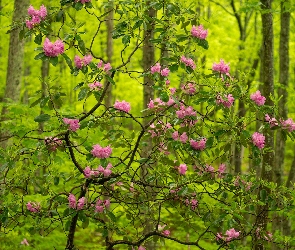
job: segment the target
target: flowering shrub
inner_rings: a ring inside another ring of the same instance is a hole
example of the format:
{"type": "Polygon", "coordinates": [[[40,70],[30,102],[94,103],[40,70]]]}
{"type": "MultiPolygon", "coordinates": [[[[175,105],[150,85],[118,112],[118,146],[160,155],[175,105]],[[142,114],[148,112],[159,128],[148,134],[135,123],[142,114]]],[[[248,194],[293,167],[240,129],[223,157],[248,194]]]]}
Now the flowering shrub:
{"type": "MultiPolygon", "coordinates": [[[[158,9],[169,9],[165,26],[161,19],[146,17],[146,9],[139,14],[136,8],[127,8],[128,2],[118,3],[114,9],[116,24],[113,31],[114,39],[121,37],[124,48],[120,52],[121,60],[108,63],[103,59],[106,55],[95,55],[94,43],[88,44],[83,41],[83,34],[76,25],[68,34],[55,33],[57,39],[54,43],[45,38],[43,50],[35,59],[48,60],[55,66],[58,55],[65,62],[73,76],[83,73],[83,81],[74,88],[78,90],[77,102],[83,103],[83,109],[64,108],[56,104],[62,93],[55,94],[49,85],[47,89],[48,95],[35,101],[43,107],[44,113],[34,118],[34,122],[44,124],[44,130],[30,128],[12,136],[14,142],[0,158],[3,177],[0,184],[4,194],[1,198],[0,209],[1,229],[9,230],[31,224],[30,234],[39,233],[45,241],[52,231],[65,232],[66,242],[60,243],[68,249],[78,249],[79,245],[74,232],[86,230],[97,237],[95,245],[109,249],[143,249],[150,244],[161,245],[163,241],[205,249],[208,245],[215,249],[239,249],[243,241],[250,245],[274,243],[284,245],[278,233],[269,233],[271,212],[292,210],[293,199],[288,190],[275,190],[275,185],[257,178],[254,172],[232,174],[233,165],[232,144],[243,145],[254,165],[259,166],[264,155],[272,149],[265,147],[270,129],[281,129],[293,139],[295,127],[292,119],[273,118],[273,108],[264,106],[266,99],[258,91],[251,95],[238,86],[239,82],[229,75],[230,66],[222,60],[212,66],[213,74],[200,73],[197,67],[197,53],[201,48],[208,49],[207,30],[193,23],[192,12],[169,1],[154,1],[150,7],[158,9]],[[116,101],[113,108],[103,104],[103,100],[110,85],[124,84],[121,79],[122,75],[137,80],[148,76],[153,82],[152,86],[158,97],[152,98],[139,116],[128,101],[116,101]],[[149,40],[158,46],[166,42],[170,52],[166,64],[154,63],[141,71],[132,67],[133,56],[142,46],[143,31],[151,19],[154,23],[157,38],[149,40]],[[241,99],[250,110],[246,117],[237,117],[234,107],[241,99]],[[258,133],[252,130],[257,114],[266,118],[258,133]],[[191,25],[191,33],[177,34],[176,30],[187,22],[191,25]],[[76,47],[84,57],[75,56],[74,63],[67,54],[76,47]],[[255,212],[261,207],[270,214],[265,216],[266,224],[261,223],[261,216],[255,212]]],[[[73,7],[77,12],[84,8],[89,16],[104,17],[106,8],[94,9],[89,1],[61,1],[58,10],[65,16],[71,15],[64,10],[73,7]]],[[[26,36],[41,32],[41,39],[52,35],[32,24],[26,36]]],[[[58,18],[58,13],[52,12],[52,22],[58,18]]],[[[30,7],[30,14],[37,16],[36,11],[30,7]]],[[[70,18],[60,20],[64,26],[70,18]]],[[[99,24],[98,33],[103,19],[97,18],[99,24]]],[[[21,244],[28,245],[24,238],[21,244]]]]}

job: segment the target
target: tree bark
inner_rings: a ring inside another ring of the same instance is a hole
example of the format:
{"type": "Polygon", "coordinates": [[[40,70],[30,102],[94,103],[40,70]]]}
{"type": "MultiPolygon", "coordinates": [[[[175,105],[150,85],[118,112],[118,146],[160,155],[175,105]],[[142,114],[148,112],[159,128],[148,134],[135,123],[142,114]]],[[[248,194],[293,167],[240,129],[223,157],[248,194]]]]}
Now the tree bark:
{"type": "MultiPolygon", "coordinates": [[[[106,49],[107,59],[109,63],[112,63],[113,49],[113,40],[112,36],[113,26],[114,12],[112,9],[108,14],[106,23],[107,29],[107,47],[106,49]]],[[[105,97],[105,104],[107,108],[111,106],[112,106],[112,84],[110,84],[107,90],[105,97]]]]}
{"type": "MultiPolygon", "coordinates": [[[[263,71],[264,94],[266,97],[266,105],[272,106],[273,104],[269,97],[274,94],[274,80],[273,73],[274,75],[273,60],[273,19],[271,11],[271,0],[261,0],[262,14],[261,12],[262,22],[262,27],[263,43],[264,51],[261,62],[262,71],[263,71]]],[[[272,151],[263,154],[263,161],[261,173],[261,179],[268,182],[272,181],[272,178],[274,166],[274,154],[272,151]]],[[[262,229],[266,229],[267,224],[268,210],[268,204],[258,206],[257,211],[256,224],[258,228],[262,229]]],[[[273,132],[269,130],[269,132],[266,136],[265,144],[265,148],[269,148],[273,149],[274,145],[273,132]]],[[[262,242],[254,231],[254,250],[260,250],[265,249],[264,247],[263,240],[262,242]]],[[[270,190],[264,187],[263,188],[268,194],[270,190]]],[[[258,199],[260,199],[260,191],[259,193],[258,199]]]]}

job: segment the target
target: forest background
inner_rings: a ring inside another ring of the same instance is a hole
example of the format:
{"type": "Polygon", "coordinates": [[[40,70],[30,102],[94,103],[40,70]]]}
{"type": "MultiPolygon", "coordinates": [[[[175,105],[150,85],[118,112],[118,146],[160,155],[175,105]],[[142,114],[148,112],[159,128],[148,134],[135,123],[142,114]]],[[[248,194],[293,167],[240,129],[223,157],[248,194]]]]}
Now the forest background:
{"type": "MultiPolygon", "coordinates": [[[[253,93],[259,88],[263,94],[263,83],[260,79],[264,73],[260,66],[262,36],[261,1],[185,1],[179,0],[179,4],[192,9],[199,17],[198,22],[203,24],[208,31],[209,50],[200,49],[196,53],[195,60],[199,71],[209,75],[212,71],[212,62],[218,62],[221,58],[230,63],[231,74],[238,82],[247,79],[249,87],[249,93],[253,93]]],[[[60,58],[56,66],[49,64],[45,65],[41,60],[34,60],[36,53],[36,37],[24,38],[24,55],[19,62],[22,66],[20,71],[21,79],[19,90],[15,88],[14,97],[5,97],[5,89],[8,85],[7,75],[16,74],[8,67],[9,37],[14,9],[14,1],[2,1],[0,3],[1,12],[0,19],[1,26],[0,47],[0,90],[1,110],[8,102],[10,120],[2,120],[1,126],[20,136],[29,129],[40,129],[40,124],[31,122],[41,113],[49,109],[46,105],[46,99],[39,105],[32,105],[39,97],[37,91],[45,91],[44,79],[58,90],[67,94],[58,105],[62,105],[63,109],[77,114],[92,107],[96,101],[93,95],[87,103],[76,101],[84,98],[79,89],[79,83],[83,82],[83,74],[73,76],[68,69],[66,60],[60,58]],[[12,122],[14,117],[21,118],[21,122],[16,124],[12,122]]],[[[295,119],[295,105],[293,101],[295,97],[295,60],[294,56],[295,30],[295,20],[293,12],[295,5],[292,1],[273,1],[271,13],[273,18],[274,38],[274,99],[278,107],[279,112],[288,112],[288,117],[295,119]],[[280,67],[279,60],[281,55],[279,49],[280,41],[282,8],[290,12],[289,49],[289,61],[288,82],[284,86],[280,81],[280,67]],[[287,96],[286,103],[281,104],[278,100],[283,101],[282,95],[287,96]]],[[[103,22],[101,28],[94,41],[91,40],[96,31],[95,17],[91,18],[84,9],[78,12],[73,9],[69,9],[67,18],[72,20],[73,27],[77,27],[85,43],[86,49],[93,42],[93,52],[110,62],[115,67],[121,64],[121,52],[124,47],[121,37],[117,38],[113,30],[118,21],[118,12],[115,15],[113,23],[103,22]],[[115,38],[110,42],[110,32],[115,38]]],[[[106,106],[112,106],[116,100],[125,100],[131,104],[133,116],[141,116],[144,105],[144,89],[137,79],[130,78],[125,74],[117,73],[113,79],[116,83],[105,100],[106,106]]],[[[27,248],[41,249],[62,249],[66,236],[58,230],[49,234],[46,241],[38,234],[32,236],[27,232],[28,228],[20,228],[7,234],[0,234],[0,249],[17,249],[27,247],[19,244],[25,238],[34,243],[27,248]]],[[[285,185],[288,178],[294,181],[289,174],[293,167],[295,173],[295,166],[294,141],[287,139],[285,148],[280,155],[281,161],[280,173],[275,176],[281,176],[281,184],[285,185]]],[[[236,163],[235,156],[227,160],[230,166],[227,171],[233,174],[251,172],[251,164],[250,154],[248,148],[243,148],[241,165],[236,163]]],[[[95,237],[91,237],[93,226],[83,231],[77,231],[76,241],[80,249],[99,249],[95,237]]],[[[142,71],[144,66],[142,50],[138,50],[132,57],[129,66],[135,71],[142,71]]],[[[52,6],[58,6],[58,1],[29,1],[22,1],[22,8],[27,10],[29,3],[37,7],[43,4],[48,8],[52,6]]],[[[53,163],[66,171],[69,159],[57,154],[53,163]]],[[[166,241],[166,245],[158,249],[198,249],[192,246],[188,247],[180,246],[172,241],[166,241]]],[[[104,12],[109,3],[102,1],[92,1],[93,8],[100,12],[104,12]]],[[[170,78],[170,87],[180,88],[182,82],[177,78],[170,78]]],[[[156,61],[161,61],[163,56],[162,48],[157,47],[155,51],[156,61]]],[[[211,242],[202,242],[204,249],[216,249],[216,245],[211,242]]],[[[188,23],[181,25],[179,32],[190,31],[192,24],[188,23]]],[[[232,111],[235,115],[240,115],[241,106],[237,101],[232,111]]],[[[135,129],[132,122],[124,122],[123,127],[131,131],[135,129]]],[[[66,53],[72,60],[79,50],[74,49],[66,53]]],[[[282,149],[280,142],[283,138],[275,135],[277,149],[282,149]]],[[[56,33],[60,27],[60,23],[53,23],[51,27],[56,33]]],[[[61,33],[66,33],[69,27],[61,27],[61,33]]],[[[233,155],[237,154],[233,145],[230,149],[233,155]]],[[[256,126],[252,126],[253,133],[256,126]]],[[[124,53],[131,52],[127,49],[124,53]]],[[[258,121],[257,128],[261,125],[258,121]]],[[[184,236],[189,238],[189,233],[184,236]]],[[[95,235],[101,235],[97,231],[95,235]]],[[[291,232],[295,230],[294,225],[291,232]]]]}

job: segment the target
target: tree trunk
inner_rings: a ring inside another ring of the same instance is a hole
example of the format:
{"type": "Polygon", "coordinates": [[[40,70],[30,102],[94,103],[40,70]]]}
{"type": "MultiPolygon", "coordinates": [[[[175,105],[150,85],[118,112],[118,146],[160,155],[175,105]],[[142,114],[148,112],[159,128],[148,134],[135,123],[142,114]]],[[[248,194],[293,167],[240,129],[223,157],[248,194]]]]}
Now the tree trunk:
{"type": "MultiPolygon", "coordinates": [[[[108,14],[106,23],[107,29],[107,50],[106,48],[107,59],[109,63],[112,63],[113,49],[113,40],[112,36],[113,26],[114,12],[112,9],[108,14]]],[[[105,97],[105,104],[107,108],[111,106],[112,106],[112,84],[110,84],[107,90],[105,97]]]]}
{"type": "MultiPolygon", "coordinates": [[[[271,0],[261,0],[262,14],[261,13],[262,21],[262,27],[263,43],[264,51],[261,62],[262,71],[263,71],[264,94],[266,98],[266,105],[272,106],[273,104],[269,96],[274,94],[274,80],[273,76],[274,72],[273,63],[273,19],[271,11],[271,0]]],[[[261,173],[261,179],[262,179],[268,182],[272,181],[272,177],[274,166],[274,156],[273,152],[268,152],[263,154],[263,161],[261,173]]],[[[268,204],[262,206],[258,206],[257,211],[257,215],[256,222],[257,228],[266,229],[268,213],[268,204]]],[[[265,148],[273,148],[274,146],[273,132],[269,130],[269,134],[265,134],[266,139],[265,142],[265,148]]],[[[257,250],[265,249],[264,246],[263,241],[259,240],[256,233],[254,233],[254,249],[257,250]]],[[[268,194],[270,192],[267,188],[263,187],[268,194]]],[[[259,193],[258,199],[260,199],[260,191],[259,193]]]]}
{"type": "MultiPolygon", "coordinates": [[[[154,45],[150,41],[154,36],[154,29],[153,18],[156,17],[156,11],[151,7],[149,7],[145,14],[149,16],[151,21],[147,24],[147,28],[144,32],[143,55],[143,67],[144,71],[149,71],[151,67],[155,62],[155,50],[154,45]]],[[[150,99],[154,99],[154,88],[153,90],[154,81],[148,76],[144,76],[143,93],[143,109],[146,109],[150,100],[150,99]]],[[[146,219],[144,227],[144,233],[148,233],[148,232],[152,231],[154,226],[152,222],[152,217],[148,214],[152,214],[149,207],[146,213],[146,219]]],[[[142,152],[142,157],[147,159],[152,150],[152,142],[151,138],[147,140],[147,145],[142,152]]],[[[146,182],[145,181],[148,175],[148,170],[149,166],[147,164],[141,167],[141,175],[142,181],[146,182]]],[[[144,244],[147,250],[155,250],[155,243],[152,241],[148,241],[144,244]]],[[[149,200],[152,196],[152,192],[151,188],[147,188],[147,197],[149,200]]],[[[144,126],[148,125],[150,120],[149,117],[143,119],[144,126]]],[[[151,3],[151,1],[147,0],[145,5],[149,6],[151,3]]]]}
{"type": "MultiPolygon", "coordinates": [[[[20,97],[20,86],[22,78],[23,70],[24,43],[24,40],[20,40],[19,37],[20,27],[16,27],[11,31],[10,36],[9,48],[8,61],[6,81],[6,86],[4,94],[4,102],[7,102],[8,97],[14,102],[18,102],[20,97]]],[[[14,3],[14,11],[13,16],[12,23],[15,23],[25,18],[27,12],[27,8],[29,5],[29,0],[16,0],[14,3]]],[[[3,107],[1,114],[1,120],[5,120],[5,116],[7,113],[7,108],[3,107]]],[[[0,138],[5,138],[8,136],[8,132],[2,131],[0,138]]],[[[7,140],[1,140],[0,145],[5,148],[7,144],[7,140]]]]}

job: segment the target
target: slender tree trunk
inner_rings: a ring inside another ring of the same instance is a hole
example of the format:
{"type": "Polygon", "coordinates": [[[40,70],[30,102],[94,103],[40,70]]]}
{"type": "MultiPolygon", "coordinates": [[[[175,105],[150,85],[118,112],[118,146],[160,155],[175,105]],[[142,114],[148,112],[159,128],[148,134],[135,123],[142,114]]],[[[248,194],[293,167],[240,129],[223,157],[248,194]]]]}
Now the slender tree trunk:
{"type": "MultiPolygon", "coordinates": [[[[14,102],[18,102],[20,97],[20,87],[22,78],[23,70],[24,43],[24,40],[20,40],[19,37],[20,28],[16,27],[11,31],[10,36],[8,62],[6,81],[6,86],[4,94],[4,102],[6,102],[8,98],[14,102]]],[[[29,6],[29,0],[16,0],[14,3],[14,12],[13,16],[12,23],[15,23],[21,20],[24,20],[27,10],[27,6],[29,6]]],[[[5,120],[5,116],[7,113],[7,107],[3,107],[1,114],[1,120],[5,120]]],[[[7,140],[0,140],[0,146],[5,147],[7,144],[7,140]]],[[[1,138],[5,138],[9,135],[2,129],[1,138]]]]}
{"type": "MultiPolygon", "coordinates": [[[[156,17],[156,11],[150,6],[146,12],[146,13],[150,18],[151,21],[147,24],[147,28],[144,32],[143,55],[143,67],[144,71],[148,71],[155,62],[155,50],[154,45],[150,41],[154,36],[154,29],[153,18],[156,17]]],[[[144,76],[143,95],[143,109],[146,109],[150,100],[150,99],[154,99],[154,90],[153,88],[154,82],[149,76],[144,76]]],[[[146,213],[146,219],[145,223],[144,228],[145,233],[152,231],[154,226],[151,219],[149,214],[152,214],[149,207],[146,213]]],[[[147,158],[150,154],[152,150],[152,142],[151,138],[147,140],[147,145],[144,149],[142,153],[142,157],[147,158]]],[[[145,164],[147,165],[142,166],[141,173],[141,177],[144,182],[148,175],[148,171],[149,165],[145,164]]],[[[144,244],[147,250],[155,250],[155,243],[152,241],[148,241],[144,244]]],[[[152,197],[152,190],[149,188],[147,188],[147,199],[151,199],[149,198],[152,197]]],[[[144,118],[143,122],[146,127],[149,123],[149,118],[144,118]]],[[[150,0],[146,0],[146,4],[148,7],[151,3],[150,0]]]]}
{"type": "MultiPolygon", "coordinates": [[[[290,13],[284,7],[286,3],[291,1],[285,1],[281,3],[281,15],[280,13],[281,21],[280,39],[279,54],[280,67],[279,72],[279,81],[282,87],[279,87],[278,92],[278,96],[281,98],[278,104],[279,112],[283,119],[287,119],[288,114],[287,101],[288,95],[287,90],[289,79],[289,44],[290,22],[290,13]]],[[[275,155],[274,176],[274,182],[278,184],[278,186],[282,185],[283,173],[284,166],[285,146],[285,141],[282,134],[282,130],[277,130],[276,135],[275,155]]],[[[286,230],[290,224],[289,219],[283,216],[283,217],[275,215],[273,226],[273,231],[279,230],[284,232],[282,233],[286,233],[290,230],[286,230]]],[[[274,243],[273,245],[273,250],[279,249],[274,243]]]]}
{"type": "MultiPolygon", "coordinates": [[[[273,104],[269,97],[274,94],[274,80],[273,76],[274,72],[273,63],[273,19],[271,11],[271,0],[261,0],[262,14],[261,13],[262,21],[262,30],[264,51],[261,63],[261,65],[264,75],[263,79],[264,87],[264,94],[266,97],[266,105],[272,106],[273,104]]],[[[268,182],[272,181],[272,178],[274,166],[274,152],[269,152],[263,154],[263,161],[261,173],[261,178],[268,182]]],[[[262,229],[266,229],[268,213],[268,204],[262,206],[258,206],[257,211],[256,226],[262,229]]],[[[265,148],[273,148],[274,146],[273,132],[269,130],[269,134],[265,134],[266,139],[265,142],[265,148]]],[[[265,249],[264,244],[254,232],[254,250],[260,250],[265,249]]],[[[269,193],[269,190],[263,186],[267,193],[269,193]]],[[[259,193],[258,199],[260,199],[260,191],[259,193]]]]}
{"type": "MultiPolygon", "coordinates": [[[[107,27],[107,52],[106,50],[107,58],[109,63],[112,63],[113,49],[113,40],[112,35],[113,27],[114,11],[112,10],[110,11],[107,17],[106,25],[107,27]]],[[[107,90],[105,97],[105,104],[107,108],[111,106],[112,106],[112,84],[110,84],[107,90]]]]}

